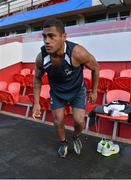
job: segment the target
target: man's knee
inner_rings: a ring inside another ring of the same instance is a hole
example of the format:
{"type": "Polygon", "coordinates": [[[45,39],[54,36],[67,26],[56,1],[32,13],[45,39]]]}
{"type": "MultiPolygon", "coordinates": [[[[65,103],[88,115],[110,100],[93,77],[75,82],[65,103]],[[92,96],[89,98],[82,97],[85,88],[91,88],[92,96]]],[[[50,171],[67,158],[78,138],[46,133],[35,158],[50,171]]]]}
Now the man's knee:
{"type": "Polygon", "coordinates": [[[84,126],[85,122],[85,114],[83,113],[79,113],[81,114],[75,114],[74,117],[75,124],[77,124],[81,126],[84,126]]]}
{"type": "Polygon", "coordinates": [[[59,112],[54,112],[53,115],[54,121],[54,125],[57,127],[59,127],[63,125],[64,117],[64,112],[59,111],[61,112],[57,111],[59,112]]]}
{"type": "Polygon", "coordinates": [[[55,118],[54,119],[54,124],[56,127],[60,127],[63,126],[63,119],[55,118]]]}

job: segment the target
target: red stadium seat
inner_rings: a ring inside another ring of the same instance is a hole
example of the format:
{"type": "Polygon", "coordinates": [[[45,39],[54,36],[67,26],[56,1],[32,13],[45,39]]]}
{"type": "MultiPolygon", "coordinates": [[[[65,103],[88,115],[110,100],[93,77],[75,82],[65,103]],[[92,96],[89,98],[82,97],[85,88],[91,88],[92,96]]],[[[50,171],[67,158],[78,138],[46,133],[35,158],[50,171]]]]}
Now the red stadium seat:
{"type": "Polygon", "coordinates": [[[105,102],[105,96],[106,92],[110,89],[111,85],[112,85],[115,74],[115,71],[114,71],[110,69],[102,69],[101,71],[100,69],[99,81],[98,88],[98,92],[99,92],[103,94],[103,100],[102,104],[106,103],[105,102]]]}
{"type": "Polygon", "coordinates": [[[48,75],[46,74],[44,74],[42,78],[42,84],[44,85],[48,85],[49,84],[48,75]]]}
{"type": "Polygon", "coordinates": [[[31,69],[27,68],[23,68],[25,69],[21,69],[20,74],[24,75],[25,77],[27,74],[31,74],[31,69]]]}
{"type": "MultiPolygon", "coordinates": [[[[130,100],[131,96],[129,92],[122,90],[111,90],[107,92],[106,99],[107,103],[111,103],[110,102],[119,100],[123,101],[130,102],[130,100]]],[[[116,139],[116,134],[117,126],[119,122],[127,122],[128,120],[128,116],[113,116],[105,114],[96,114],[97,119],[102,118],[114,121],[114,124],[112,138],[113,140],[116,139]]]]}
{"type": "Polygon", "coordinates": [[[19,82],[21,86],[25,87],[25,76],[21,74],[15,74],[14,73],[13,78],[15,82],[19,82]]]}
{"type": "Polygon", "coordinates": [[[28,86],[32,88],[33,86],[34,75],[32,74],[27,74],[25,78],[25,82],[26,86],[28,86]]]}
{"type": "Polygon", "coordinates": [[[131,69],[124,69],[126,70],[122,70],[120,73],[120,77],[130,77],[131,79],[131,69]]]}
{"type": "Polygon", "coordinates": [[[120,73],[120,77],[115,78],[113,82],[112,89],[121,89],[127,91],[131,93],[131,69],[125,69],[127,70],[122,70],[120,73]]]}
{"type": "Polygon", "coordinates": [[[19,82],[20,84],[24,89],[23,88],[23,93],[21,94],[25,95],[26,91],[26,75],[30,74],[31,73],[31,69],[27,68],[23,68],[25,69],[21,69],[20,73],[15,74],[14,73],[13,78],[15,82],[19,82]]]}
{"type": "Polygon", "coordinates": [[[85,130],[88,131],[89,127],[89,120],[90,120],[88,116],[89,113],[97,106],[99,105],[95,103],[93,104],[87,101],[86,102],[86,119],[85,130]]]}
{"type": "Polygon", "coordinates": [[[14,83],[10,83],[8,86],[8,90],[13,96],[15,100],[15,102],[19,101],[20,89],[20,84],[16,82],[12,82],[14,83]]]}
{"type": "Polygon", "coordinates": [[[35,74],[35,70],[32,70],[32,74],[34,75],[35,74]]]}
{"type": "Polygon", "coordinates": [[[84,70],[83,68],[83,74],[85,85],[87,89],[87,91],[90,91],[91,89],[91,71],[89,69],[85,68],[84,70]]]}
{"type": "MultiPolygon", "coordinates": [[[[50,108],[50,92],[49,94],[50,90],[50,86],[48,85],[42,85],[40,95],[40,102],[41,108],[43,112],[42,122],[43,121],[44,123],[45,119],[45,118],[47,110],[51,109],[50,108]]],[[[28,96],[30,99],[33,105],[34,103],[34,94],[28,94],[28,96]]]]}
{"type": "Polygon", "coordinates": [[[12,105],[19,101],[19,96],[20,88],[20,84],[16,82],[17,83],[10,83],[8,86],[8,90],[7,91],[1,90],[0,93],[0,101],[5,102],[7,104],[11,104],[12,105]]]}
{"type": "Polygon", "coordinates": [[[0,90],[7,90],[7,85],[8,85],[6,81],[0,81],[0,90]]]}

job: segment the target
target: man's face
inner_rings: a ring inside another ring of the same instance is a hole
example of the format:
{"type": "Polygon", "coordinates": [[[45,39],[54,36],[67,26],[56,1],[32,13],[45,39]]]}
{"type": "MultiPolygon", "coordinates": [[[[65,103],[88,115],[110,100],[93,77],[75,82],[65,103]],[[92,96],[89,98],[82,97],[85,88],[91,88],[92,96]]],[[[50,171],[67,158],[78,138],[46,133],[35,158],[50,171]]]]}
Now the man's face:
{"type": "Polygon", "coordinates": [[[52,54],[53,53],[58,52],[62,48],[64,43],[66,39],[66,34],[64,33],[60,33],[56,27],[54,26],[47,28],[43,28],[43,32],[42,36],[43,34],[43,38],[45,45],[45,47],[47,52],[52,54]]]}

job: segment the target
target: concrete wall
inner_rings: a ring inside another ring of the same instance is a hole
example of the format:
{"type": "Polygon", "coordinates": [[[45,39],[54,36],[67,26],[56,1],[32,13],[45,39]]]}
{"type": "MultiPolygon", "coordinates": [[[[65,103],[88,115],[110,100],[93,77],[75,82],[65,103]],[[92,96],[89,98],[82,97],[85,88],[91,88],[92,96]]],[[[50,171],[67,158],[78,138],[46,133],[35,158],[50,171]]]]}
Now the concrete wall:
{"type": "MultiPolygon", "coordinates": [[[[131,61],[131,32],[123,32],[119,33],[106,34],[89,36],[74,37],[67,39],[77,43],[78,43],[85,47],[89,52],[93,54],[98,61],[131,61]]],[[[22,53],[23,57],[23,62],[28,62],[33,61],[40,50],[40,48],[43,44],[42,40],[38,42],[33,42],[24,43],[22,47],[23,51],[22,53]]]]}
{"type": "Polygon", "coordinates": [[[22,61],[22,44],[18,42],[12,42],[14,43],[10,43],[3,45],[0,46],[0,69],[17,63],[18,62],[22,61]]]}
{"type": "MultiPolygon", "coordinates": [[[[97,60],[97,61],[101,62],[118,61],[118,62],[123,61],[131,61],[131,32],[123,32],[119,33],[105,34],[100,35],[84,36],[78,37],[74,37],[67,39],[80,44],[85,47],[88,51],[94,55],[97,60]]],[[[24,62],[35,62],[35,59],[37,55],[40,51],[40,47],[43,45],[43,41],[36,41],[32,42],[28,42],[22,43],[17,42],[5,44],[0,46],[0,68],[3,68],[19,62],[21,61],[24,62]]]]}

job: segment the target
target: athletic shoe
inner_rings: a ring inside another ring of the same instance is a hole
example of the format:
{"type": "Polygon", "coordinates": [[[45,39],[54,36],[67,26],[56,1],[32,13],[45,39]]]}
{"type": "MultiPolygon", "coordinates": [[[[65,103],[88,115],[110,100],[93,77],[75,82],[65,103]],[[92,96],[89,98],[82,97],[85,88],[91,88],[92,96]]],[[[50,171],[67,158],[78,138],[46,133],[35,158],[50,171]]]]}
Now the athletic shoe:
{"type": "Polygon", "coordinates": [[[105,145],[107,141],[105,140],[107,139],[102,139],[97,145],[97,152],[101,153],[102,151],[103,146],[105,145]]]}
{"type": "Polygon", "coordinates": [[[97,148],[97,152],[102,153],[102,150],[105,145],[107,145],[107,142],[110,146],[114,143],[111,141],[109,141],[105,139],[103,139],[98,143],[97,148]]]}
{"type": "Polygon", "coordinates": [[[65,158],[67,154],[68,150],[68,145],[67,141],[61,141],[60,146],[58,150],[58,153],[59,157],[65,158]]]}
{"type": "Polygon", "coordinates": [[[77,155],[80,155],[82,147],[82,144],[80,139],[78,138],[80,137],[73,137],[73,140],[74,150],[77,155]]]}
{"type": "Polygon", "coordinates": [[[114,155],[112,154],[117,154],[120,150],[119,145],[115,144],[111,143],[113,144],[109,144],[108,142],[103,146],[101,154],[104,156],[108,157],[109,156],[114,155]]]}

